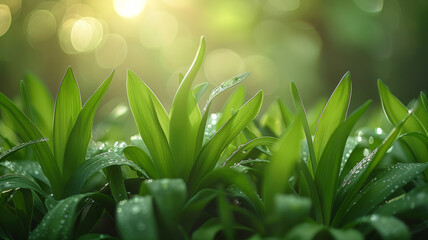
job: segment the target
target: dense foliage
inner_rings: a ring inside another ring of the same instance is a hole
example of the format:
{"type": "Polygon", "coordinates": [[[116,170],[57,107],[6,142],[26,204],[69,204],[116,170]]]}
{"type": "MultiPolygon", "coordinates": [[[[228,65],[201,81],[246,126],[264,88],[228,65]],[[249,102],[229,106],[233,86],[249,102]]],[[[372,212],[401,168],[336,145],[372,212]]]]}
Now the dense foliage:
{"type": "Polygon", "coordinates": [[[42,82],[32,75],[27,75],[21,83],[21,97],[17,104],[0,93],[1,120],[0,125],[1,154],[0,159],[0,236],[5,239],[263,239],[404,239],[417,238],[427,230],[428,174],[428,102],[424,92],[407,106],[403,105],[380,80],[378,86],[383,109],[391,125],[373,126],[377,115],[365,117],[366,127],[355,127],[370,106],[370,100],[349,114],[351,87],[350,73],[346,73],[324,106],[305,109],[295,84],[291,84],[291,94],[295,109],[290,109],[280,100],[273,103],[265,113],[257,118],[262,104],[263,94],[261,90],[245,103],[245,91],[242,86],[232,93],[221,112],[210,113],[211,103],[217,95],[236,85],[248,77],[248,73],[231,78],[213,90],[202,110],[197,103],[208,88],[208,83],[191,86],[202,63],[205,50],[203,38],[194,61],[186,74],[179,77],[180,83],[169,114],[151,89],[132,70],[127,73],[127,93],[130,107],[139,133],[125,142],[102,142],[92,138],[92,127],[95,113],[113,78],[113,72],[82,106],[80,92],[72,71],[68,69],[61,84],[55,103],[42,82]]]}

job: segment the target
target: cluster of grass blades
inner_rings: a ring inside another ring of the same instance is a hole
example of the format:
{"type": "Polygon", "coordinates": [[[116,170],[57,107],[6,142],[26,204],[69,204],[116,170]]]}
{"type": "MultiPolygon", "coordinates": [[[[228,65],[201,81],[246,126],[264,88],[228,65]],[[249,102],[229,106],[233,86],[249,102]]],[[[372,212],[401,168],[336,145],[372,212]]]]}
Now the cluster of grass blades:
{"type": "Polygon", "coordinates": [[[169,113],[149,87],[132,70],[127,73],[127,99],[139,133],[126,142],[101,143],[92,138],[92,126],[95,113],[113,78],[113,73],[107,78],[82,107],[79,89],[71,69],[67,70],[54,102],[43,83],[33,75],[26,75],[21,84],[20,107],[0,93],[1,120],[0,125],[0,238],[7,239],[252,239],[408,239],[420,236],[427,230],[428,174],[428,101],[423,93],[407,107],[400,102],[380,80],[379,92],[384,112],[391,125],[360,128],[355,127],[370,106],[370,100],[350,114],[351,82],[349,72],[344,76],[326,103],[306,110],[295,84],[290,84],[294,109],[289,108],[280,100],[274,102],[262,116],[256,118],[261,108],[263,97],[262,90],[245,102],[245,89],[241,86],[233,92],[220,112],[210,113],[211,103],[217,95],[238,84],[248,77],[248,73],[233,77],[212,90],[205,104],[198,103],[208,87],[208,82],[193,86],[193,82],[202,63],[205,51],[205,42],[202,38],[196,56],[187,73],[179,76],[179,85],[169,113]]]}

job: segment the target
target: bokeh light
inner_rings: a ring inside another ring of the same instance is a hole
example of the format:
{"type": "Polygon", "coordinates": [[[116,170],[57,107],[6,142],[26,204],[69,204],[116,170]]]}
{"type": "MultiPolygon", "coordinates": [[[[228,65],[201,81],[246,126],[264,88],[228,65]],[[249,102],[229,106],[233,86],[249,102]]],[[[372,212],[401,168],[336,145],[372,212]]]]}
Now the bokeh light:
{"type": "Polygon", "coordinates": [[[209,81],[215,86],[220,85],[224,81],[233,77],[239,74],[239,68],[242,62],[242,58],[235,52],[229,49],[217,49],[208,53],[205,60],[204,69],[205,74],[209,81]]]}
{"type": "Polygon", "coordinates": [[[56,32],[56,26],[57,28],[56,20],[54,16],[50,11],[46,10],[36,10],[30,13],[27,27],[27,30],[29,41],[45,41],[53,36],[56,32]]]}
{"type": "Polygon", "coordinates": [[[75,49],[79,52],[87,52],[93,50],[98,47],[102,40],[103,36],[103,27],[101,23],[97,19],[90,17],[85,17],[76,21],[73,25],[70,35],[72,44],[75,49]]]}
{"type": "Polygon", "coordinates": [[[0,4],[0,37],[4,35],[9,29],[12,21],[12,18],[10,10],[8,6],[4,4],[0,4]]]}
{"type": "Polygon", "coordinates": [[[360,9],[369,13],[377,13],[382,11],[384,3],[384,0],[354,0],[354,2],[360,9]]]}
{"type": "Polygon", "coordinates": [[[126,18],[131,18],[136,16],[141,13],[145,5],[146,1],[147,0],[114,0],[114,7],[118,15],[119,15],[126,18]]]}

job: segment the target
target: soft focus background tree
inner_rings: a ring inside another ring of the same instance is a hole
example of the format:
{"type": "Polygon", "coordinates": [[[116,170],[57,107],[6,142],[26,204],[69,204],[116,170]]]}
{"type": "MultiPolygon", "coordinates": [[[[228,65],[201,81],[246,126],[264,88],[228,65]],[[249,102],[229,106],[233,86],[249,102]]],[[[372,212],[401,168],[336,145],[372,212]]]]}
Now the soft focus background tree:
{"type": "Polygon", "coordinates": [[[403,1],[395,0],[335,0],[321,1],[299,0],[70,0],[53,1],[33,0],[0,0],[0,90],[10,96],[17,95],[19,82],[26,71],[33,72],[49,84],[52,92],[57,88],[67,66],[71,65],[80,83],[84,98],[116,67],[117,71],[112,90],[107,94],[114,107],[119,101],[125,103],[125,70],[131,67],[149,84],[168,107],[178,84],[178,73],[184,71],[189,65],[195,52],[200,35],[205,35],[207,40],[207,56],[197,81],[209,81],[213,86],[239,73],[250,71],[252,75],[245,84],[249,95],[263,87],[269,103],[278,96],[288,101],[288,87],[291,80],[297,83],[308,105],[321,96],[327,96],[342,75],[348,70],[352,73],[354,93],[362,99],[354,99],[353,104],[359,104],[368,97],[377,100],[376,79],[381,77],[403,101],[407,101],[428,86],[428,26],[428,0],[403,1]]]}

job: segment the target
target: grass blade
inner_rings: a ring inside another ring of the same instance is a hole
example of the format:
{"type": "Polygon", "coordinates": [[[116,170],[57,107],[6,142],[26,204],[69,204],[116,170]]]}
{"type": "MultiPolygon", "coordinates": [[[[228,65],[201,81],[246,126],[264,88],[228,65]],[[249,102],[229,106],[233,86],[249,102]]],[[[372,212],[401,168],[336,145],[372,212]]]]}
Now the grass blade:
{"type": "Polygon", "coordinates": [[[44,83],[39,79],[35,76],[27,73],[24,77],[24,79],[21,83],[21,93],[23,97],[24,104],[31,120],[37,125],[43,135],[48,138],[52,140],[52,131],[53,117],[54,103],[51,95],[48,89],[44,83]]]}
{"type": "Polygon", "coordinates": [[[84,162],[89,142],[92,136],[92,127],[95,113],[103,97],[107,91],[110,85],[113,78],[114,71],[101,85],[94,93],[85,104],[80,112],[76,121],[69,136],[65,150],[64,156],[63,169],[63,178],[67,181],[77,166],[84,162]]]}
{"type": "Polygon", "coordinates": [[[396,240],[406,240],[410,239],[410,235],[408,227],[404,223],[398,219],[394,217],[388,216],[373,215],[369,217],[365,217],[361,218],[350,226],[363,223],[369,224],[383,239],[396,240]]]}
{"type": "Polygon", "coordinates": [[[121,166],[119,165],[114,165],[106,168],[105,174],[108,181],[111,192],[116,203],[118,203],[123,200],[127,200],[127,192],[125,188],[124,181],[122,174],[121,166]]]}
{"type": "Polygon", "coordinates": [[[376,166],[384,156],[388,149],[390,148],[397,138],[404,124],[409,116],[409,115],[401,121],[390,133],[380,146],[365,158],[358,163],[349,173],[345,178],[337,194],[335,201],[336,209],[338,209],[333,220],[332,225],[334,226],[339,223],[345,214],[347,209],[351,206],[348,204],[350,204],[363,186],[376,166]]]}
{"type": "Polygon", "coordinates": [[[45,198],[47,197],[47,193],[38,185],[33,181],[27,177],[17,174],[8,174],[0,177],[0,192],[3,192],[8,190],[20,188],[25,189],[29,189],[34,191],[38,193],[45,198]]]}
{"type": "Polygon", "coordinates": [[[140,240],[144,235],[144,239],[150,240],[154,240],[158,239],[157,225],[153,208],[153,201],[151,196],[147,196],[143,197],[139,196],[134,196],[132,199],[120,202],[117,207],[116,216],[117,225],[122,239],[127,240],[140,240]]]}
{"type": "Polygon", "coordinates": [[[195,86],[192,90],[192,92],[195,98],[196,102],[198,102],[202,96],[206,91],[209,85],[208,81],[203,83],[199,84],[195,86]]]}
{"type": "Polygon", "coordinates": [[[117,154],[112,152],[106,152],[97,155],[94,157],[85,161],[74,171],[67,184],[65,195],[66,197],[75,194],[79,194],[87,180],[96,173],[107,167],[114,166],[119,166],[124,165],[129,166],[133,168],[140,173],[144,174],[143,170],[136,165],[136,164],[117,154]]]}
{"type": "Polygon", "coordinates": [[[55,107],[53,129],[53,152],[59,168],[62,174],[63,168],[64,170],[63,164],[65,153],[66,148],[69,137],[77,119],[81,108],[81,98],[79,89],[71,68],[69,67],[60,85],[56,100],[55,107]]]}
{"type": "MultiPolygon", "coordinates": [[[[17,132],[21,139],[27,142],[34,141],[43,138],[42,134],[40,132],[37,128],[17,107],[11,100],[7,98],[4,94],[0,93],[0,108],[9,115],[14,122],[18,127],[17,132]]],[[[36,154],[36,158],[39,162],[44,173],[49,180],[53,191],[55,195],[59,195],[62,190],[62,184],[60,171],[52,153],[47,143],[46,142],[42,142],[38,144],[33,144],[32,147],[36,154]]]]}
{"type": "Polygon", "coordinates": [[[136,146],[127,146],[123,151],[124,155],[125,154],[126,158],[132,161],[140,167],[147,173],[148,177],[152,179],[156,179],[159,178],[159,174],[151,158],[147,154],[145,151],[140,148],[136,146]]]}
{"type": "Polygon", "coordinates": [[[162,120],[164,117],[159,113],[163,112],[160,108],[164,109],[162,106],[156,107],[157,103],[154,100],[155,97],[153,93],[139,77],[132,72],[128,70],[127,81],[127,92],[129,104],[140,134],[149,151],[154,164],[155,165],[160,177],[171,177],[173,174],[175,165],[173,159],[169,146],[165,130],[162,126],[162,120]]]}
{"type": "Polygon", "coordinates": [[[323,151],[330,137],[333,133],[336,128],[345,120],[350,102],[352,89],[350,75],[348,71],[343,77],[334,91],[327,102],[319,118],[316,131],[314,137],[314,146],[315,156],[317,160],[321,157],[323,151]]]}
{"type": "Polygon", "coordinates": [[[175,173],[178,176],[186,179],[189,174],[195,158],[195,147],[198,136],[198,132],[201,121],[201,114],[196,100],[191,90],[192,84],[201,66],[205,51],[205,41],[202,36],[197,53],[191,66],[181,82],[173,101],[170,113],[170,125],[169,140],[171,152],[173,156],[175,173]]]}
{"type": "MultiPolygon", "coordinates": [[[[245,87],[243,86],[241,87],[240,87],[229,97],[221,111],[221,115],[219,121],[218,119],[217,126],[218,128],[224,124],[232,115],[237,110],[244,104],[245,98],[245,87]]],[[[243,81],[248,75],[249,74],[245,74],[241,81],[243,81]]]]}
{"type": "Polygon", "coordinates": [[[5,151],[0,154],[0,161],[4,160],[5,159],[11,154],[25,147],[42,142],[44,142],[50,140],[46,138],[42,138],[40,139],[23,143],[13,147],[5,151]]]}
{"type": "Polygon", "coordinates": [[[291,125],[291,124],[295,117],[294,116],[290,109],[279,99],[278,98],[277,103],[278,105],[280,110],[283,123],[286,129],[287,128],[291,125]]]}
{"type": "Polygon", "coordinates": [[[380,173],[366,186],[355,198],[351,204],[352,207],[347,212],[345,217],[341,223],[344,224],[358,218],[366,215],[378,205],[382,203],[393,193],[401,188],[408,183],[415,177],[422,172],[428,167],[428,163],[399,163],[380,173]]]}
{"type": "Polygon", "coordinates": [[[243,131],[249,122],[255,118],[260,110],[263,98],[263,92],[260,91],[234,114],[215,134],[201,150],[196,160],[189,178],[190,185],[198,182],[210,171],[214,168],[220,156],[223,151],[239,133],[243,131]]]}
{"type": "Polygon", "coordinates": [[[390,216],[395,215],[411,210],[417,209],[421,207],[425,207],[428,200],[428,184],[414,189],[410,192],[406,193],[404,197],[391,201],[380,207],[376,209],[375,213],[385,216],[390,216]]]}
{"type": "Polygon", "coordinates": [[[301,141],[303,140],[302,113],[301,111],[296,119],[285,132],[281,138],[276,151],[271,158],[270,163],[266,168],[263,181],[262,194],[265,208],[270,213],[273,209],[275,196],[284,192],[288,185],[289,178],[293,170],[296,163],[300,160],[301,146],[301,141]]]}
{"type": "Polygon", "coordinates": [[[334,198],[338,187],[338,183],[342,158],[347,139],[351,131],[355,124],[370,105],[370,102],[367,102],[354,112],[344,123],[340,124],[332,134],[319,160],[318,167],[315,174],[315,182],[320,198],[324,215],[324,223],[329,224],[330,223],[334,198]]]}

